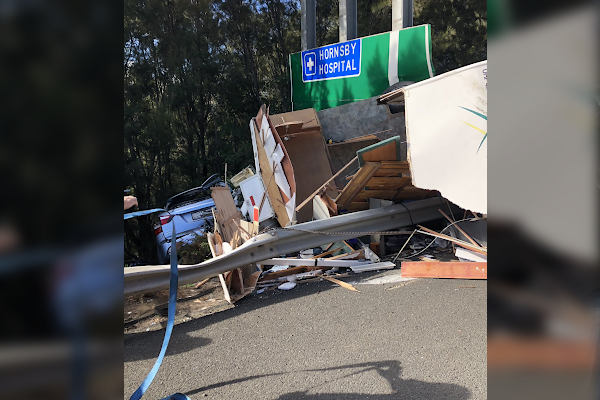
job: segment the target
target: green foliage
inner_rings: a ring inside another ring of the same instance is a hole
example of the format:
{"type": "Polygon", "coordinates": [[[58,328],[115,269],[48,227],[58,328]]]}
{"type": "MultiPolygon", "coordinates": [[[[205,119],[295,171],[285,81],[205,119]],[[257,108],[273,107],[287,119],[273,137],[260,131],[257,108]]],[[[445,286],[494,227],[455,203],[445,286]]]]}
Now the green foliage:
{"type": "Polygon", "coordinates": [[[178,245],[178,264],[195,264],[200,263],[208,259],[212,258],[212,254],[206,237],[204,236],[195,235],[194,239],[191,242],[183,244],[179,247],[178,245]]]}
{"type": "Polygon", "coordinates": [[[487,59],[487,3],[480,0],[451,0],[447,1],[431,0],[414,0],[414,25],[424,24],[428,23],[432,25],[432,54],[436,75],[470,64],[487,59]]]}

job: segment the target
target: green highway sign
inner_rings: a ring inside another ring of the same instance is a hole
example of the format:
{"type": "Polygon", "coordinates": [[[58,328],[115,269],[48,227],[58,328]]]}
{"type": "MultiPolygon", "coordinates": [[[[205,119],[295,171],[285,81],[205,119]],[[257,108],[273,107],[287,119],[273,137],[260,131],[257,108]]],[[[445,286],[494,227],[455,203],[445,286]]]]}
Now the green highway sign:
{"type": "Polygon", "coordinates": [[[399,81],[419,81],[433,77],[434,73],[431,57],[431,25],[422,25],[397,31],[393,31],[334,44],[293,54],[289,58],[291,74],[292,105],[294,110],[310,108],[320,110],[358,101],[382,94],[386,88],[399,81]]]}

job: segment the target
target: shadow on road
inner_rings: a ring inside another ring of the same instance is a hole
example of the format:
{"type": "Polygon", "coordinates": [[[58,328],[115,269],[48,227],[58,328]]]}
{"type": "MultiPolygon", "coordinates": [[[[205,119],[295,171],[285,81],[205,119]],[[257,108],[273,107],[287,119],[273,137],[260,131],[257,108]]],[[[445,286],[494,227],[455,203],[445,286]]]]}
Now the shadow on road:
{"type": "Polygon", "coordinates": [[[388,382],[392,390],[390,394],[341,393],[330,393],[308,394],[310,390],[286,393],[277,399],[282,400],[361,400],[368,398],[373,400],[406,399],[423,399],[468,400],[471,396],[471,392],[466,388],[456,384],[427,382],[410,379],[406,380],[401,378],[402,369],[399,361],[393,360],[386,361],[362,363],[319,369],[313,369],[280,373],[249,376],[206,386],[184,393],[190,396],[213,389],[256,379],[273,377],[290,373],[296,374],[300,372],[316,373],[330,371],[341,371],[349,369],[359,369],[334,379],[339,380],[370,371],[375,371],[388,382]]]}

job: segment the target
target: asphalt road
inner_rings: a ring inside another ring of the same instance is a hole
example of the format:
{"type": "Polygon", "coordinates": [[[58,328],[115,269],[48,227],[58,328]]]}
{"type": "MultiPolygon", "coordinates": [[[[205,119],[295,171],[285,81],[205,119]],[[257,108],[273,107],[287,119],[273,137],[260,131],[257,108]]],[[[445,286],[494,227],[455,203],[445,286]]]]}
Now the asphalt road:
{"type": "MultiPolygon", "coordinates": [[[[399,282],[399,269],[383,272],[370,272],[342,279],[355,284],[360,293],[350,291],[326,281],[301,284],[287,292],[274,291],[242,299],[234,308],[178,325],[174,329],[167,355],[154,381],[144,398],[159,399],[176,392],[186,393],[192,400],[202,398],[231,400],[268,399],[292,400],[393,399],[486,399],[486,359],[487,281],[421,279],[399,282]]],[[[154,364],[164,336],[164,330],[125,335],[125,398],[129,398],[154,364]]]]}

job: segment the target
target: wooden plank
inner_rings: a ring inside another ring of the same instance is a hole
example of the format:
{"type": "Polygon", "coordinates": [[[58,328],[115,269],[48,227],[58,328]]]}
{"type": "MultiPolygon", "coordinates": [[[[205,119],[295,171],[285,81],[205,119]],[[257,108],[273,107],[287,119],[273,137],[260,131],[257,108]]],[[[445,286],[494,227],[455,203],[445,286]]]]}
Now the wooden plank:
{"type": "Polygon", "coordinates": [[[194,287],[195,289],[199,289],[199,288],[213,278],[211,277],[212,278],[207,278],[197,283],[194,287]]]}
{"type": "Polygon", "coordinates": [[[345,140],[341,142],[328,144],[328,149],[334,148],[337,146],[342,146],[350,143],[369,142],[368,145],[373,144],[373,142],[379,142],[380,140],[378,137],[373,134],[366,134],[368,135],[364,135],[357,137],[345,140]]]}
{"type": "Polygon", "coordinates": [[[383,169],[394,168],[407,168],[410,166],[409,165],[408,161],[380,161],[383,169]]]}
{"type": "Polygon", "coordinates": [[[400,161],[400,140],[399,136],[395,136],[357,151],[357,154],[359,158],[359,165],[363,165],[365,162],[394,161],[400,161]]]}
{"type": "Polygon", "coordinates": [[[384,169],[382,168],[374,175],[377,177],[382,177],[397,176],[401,174],[410,174],[410,170],[408,167],[404,168],[403,168],[397,167],[399,168],[388,168],[384,169]]]}
{"type": "Polygon", "coordinates": [[[354,200],[355,202],[362,201],[368,201],[369,198],[374,198],[388,200],[394,199],[393,198],[396,193],[396,190],[364,190],[358,194],[354,200]]]}
{"type": "Polygon", "coordinates": [[[468,243],[463,241],[434,231],[424,227],[420,225],[416,225],[420,228],[421,232],[427,233],[432,236],[441,238],[457,244],[463,247],[478,253],[481,254],[487,255],[487,250],[479,246],[474,246],[468,243]]]}
{"type": "MultiPolygon", "coordinates": [[[[220,255],[219,250],[216,248],[219,247],[222,249],[222,241],[218,233],[213,234],[209,232],[207,234],[207,239],[211,253],[214,258],[220,255]]],[[[224,293],[224,297],[227,302],[231,303],[231,297],[223,274],[219,274],[218,276],[224,293]]]]}
{"type": "Polygon", "coordinates": [[[339,250],[341,250],[344,248],[340,247],[338,248],[336,248],[314,256],[309,258],[310,259],[323,258],[328,255],[332,254],[339,250]]]}
{"type": "Polygon", "coordinates": [[[376,162],[386,160],[395,160],[397,156],[396,151],[396,142],[391,142],[387,144],[364,153],[363,154],[363,162],[376,162]]]}
{"type": "Polygon", "coordinates": [[[211,196],[215,204],[217,221],[224,240],[228,242],[233,238],[234,234],[237,230],[237,228],[233,220],[239,221],[241,219],[241,215],[236,207],[228,187],[211,187],[211,196]]]}
{"type": "Polygon", "coordinates": [[[332,257],[328,258],[328,260],[336,260],[342,258],[350,258],[353,256],[359,255],[359,254],[364,251],[362,249],[360,250],[355,250],[349,253],[345,253],[332,257]]]}
{"type": "Polygon", "coordinates": [[[377,162],[366,162],[363,166],[353,178],[346,186],[340,195],[336,199],[338,210],[346,208],[356,197],[363,189],[367,183],[379,169],[381,164],[377,162]]]}
{"type": "Polygon", "coordinates": [[[269,273],[262,276],[259,280],[259,282],[276,279],[282,277],[284,277],[301,273],[315,270],[316,269],[330,268],[332,267],[299,266],[295,266],[297,267],[292,267],[285,270],[269,273]]]}
{"type": "Polygon", "coordinates": [[[285,207],[282,203],[282,199],[280,191],[274,180],[269,179],[273,172],[267,157],[262,140],[260,138],[258,127],[255,126],[255,134],[257,150],[263,182],[269,182],[269,184],[266,188],[270,201],[275,213],[280,226],[285,227],[289,222],[289,218],[285,209],[285,207]]]}
{"type": "Polygon", "coordinates": [[[415,278],[440,278],[463,279],[487,279],[487,263],[469,262],[451,262],[429,261],[421,261],[417,262],[401,262],[401,276],[415,278]]]}
{"type": "Polygon", "coordinates": [[[408,183],[412,179],[408,177],[375,177],[370,179],[366,186],[371,190],[397,189],[408,183]]]}
{"type": "Polygon", "coordinates": [[[440,209],[437,210],[450,222],[474,245],[478,247],[482,247],[478,243],[471,238],[467,233],[456,224],[454,222],[451,218],[440,209]]]}
{"type": "Polygon", "coordinates": [[[322,276],[322,278],[327,280],[349,290],[357,292],[361,292],[360,291],[356,289],[351,285],[347,283],[337,279],[330,277],[326,276],[322,276]]]}

